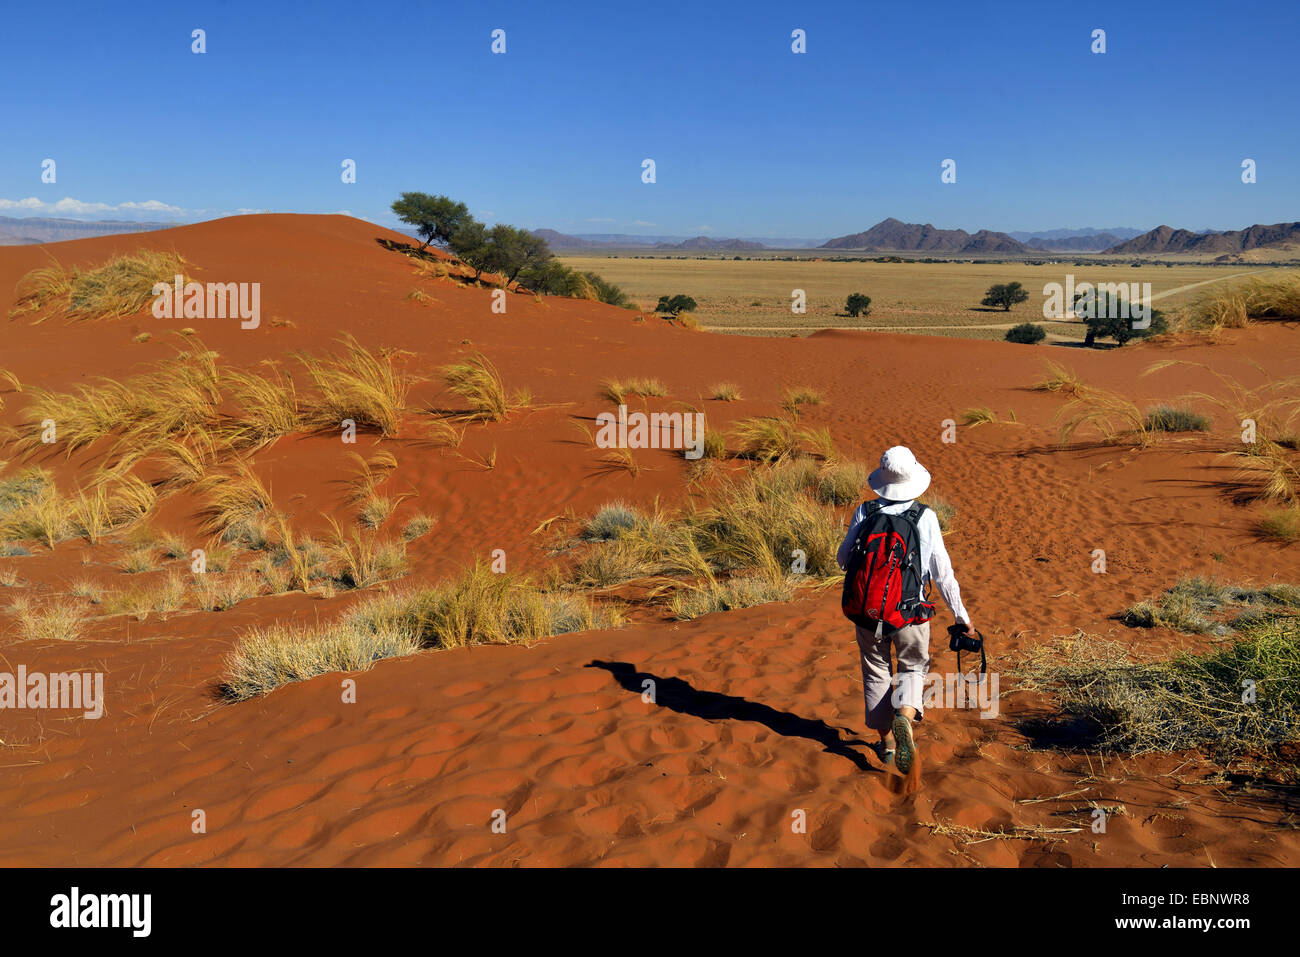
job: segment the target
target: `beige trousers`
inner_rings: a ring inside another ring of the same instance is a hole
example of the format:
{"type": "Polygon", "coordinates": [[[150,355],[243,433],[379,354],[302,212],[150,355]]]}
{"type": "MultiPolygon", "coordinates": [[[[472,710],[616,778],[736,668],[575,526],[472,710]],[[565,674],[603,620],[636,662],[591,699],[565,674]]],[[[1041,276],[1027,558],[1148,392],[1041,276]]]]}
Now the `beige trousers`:
{"type": "Polygon", "coordinates": [[[884,732],[890,729],[897,708],[905,706],[915,709],[917,722],[923,719],[922,702],[923,684],[929,663],[930,623],[926,622],[893,630],[884,625],[878,632],[855,625],[862,666],[867,728],[884,732]],[[891,649],[897,657],[898,673],[895,679],[891,649]]]}

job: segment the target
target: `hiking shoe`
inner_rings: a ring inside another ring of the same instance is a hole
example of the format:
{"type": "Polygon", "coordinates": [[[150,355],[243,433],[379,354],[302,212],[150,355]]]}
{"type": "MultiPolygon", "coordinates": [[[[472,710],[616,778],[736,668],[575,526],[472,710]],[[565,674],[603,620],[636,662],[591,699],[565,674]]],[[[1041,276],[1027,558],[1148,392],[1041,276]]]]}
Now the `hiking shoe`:
{"type": "Polygon", "coordinates": [[[910,771],[916,751],[911,722],[908,718],[900,714],[895,716],[892,728],[896,743],[895,765],[901,773],[906,774],[910,771]]]}

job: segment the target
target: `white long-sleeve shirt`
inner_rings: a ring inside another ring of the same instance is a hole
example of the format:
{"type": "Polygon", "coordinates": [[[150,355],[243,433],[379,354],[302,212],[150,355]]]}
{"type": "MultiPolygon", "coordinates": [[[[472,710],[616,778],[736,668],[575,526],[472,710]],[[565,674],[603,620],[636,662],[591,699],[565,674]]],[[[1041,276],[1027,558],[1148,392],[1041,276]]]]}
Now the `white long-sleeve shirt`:
{"type": "MultiPolygon", "coordinates": [[[[921,595],[924,599],[925,583],[932,580],[957,622],[970,623],[970,618],[962,602],[959,588],[943,539],[938,519],[933,509],[927,508],[918,523],[920,556],[922,574],[921,595]]],[[[841,570],[845,568],[865,516],[866,502],[855,512],[846,536],[837,552],[837,562],[841,570]]],[[[912,500],[898,502],[883,500],[882,512],[893,515],[901,514],[914,504],[912,500]]]]}

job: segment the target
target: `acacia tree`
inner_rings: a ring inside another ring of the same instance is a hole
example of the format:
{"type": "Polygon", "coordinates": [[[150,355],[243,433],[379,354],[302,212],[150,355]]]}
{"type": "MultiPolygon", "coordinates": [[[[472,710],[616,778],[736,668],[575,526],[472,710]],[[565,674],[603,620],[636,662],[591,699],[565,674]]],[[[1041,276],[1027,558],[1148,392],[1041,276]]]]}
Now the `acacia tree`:
{"type": "Polygon", "coordinates": [[[477,281],[485,269],[490,267],[492,255],[492,245],[489,238],[487,227],[482,223],[471,218],[459,226],[449,239],[448,249],[463,262],[475,270],[474,280],[477,281]]]}
{"type": "Polygon", "coordinates": [[[456,232],[464,225],[473,221],[465,204],[453,200],[446,196],[414,192],[404,192],[399,199],[392,204],[392,210],[400,220],[414,227],[422,240],[421,252],[432,243],[448,248],[456,232]]]}
{"type": "Polygon", "coordinates": [[[851,317],[867,316],[870,312],[871,298],[862,293],[853,293],[848,296],[846,300],[846,308],[847,314],[851,317]]]}
{"type": "Polygon", "coordinates": [[[690,296],[679,294],[671,296],[661,296],[655,308],[655,313],[665,313],[675,316],[680,313],[694,311],[697,307],[696,301],[690,296]]]}
{"type": "Polygon", "coordinates": [[[981,305],[988,307],[1001,307],[1005,311],[1009,311],[1012,305],[1027,301],[1029,294],[1018,281],[1005,284],[995,284],[988,289],[981,305]]]}
{"type": "Polygon", "coordinates": [[[530,231],[505,224],[498,224],[492,228],[488,235],[491,252],[489,256],[489,268],[498,273],[509,283],[513,283],[523,270],[539,268],[553,257],[546,241],[530,231]]]}
{"type": "Polygon", "coordinates": [[[1074,314],[1084,321],[1086,328],[1085,346],[1092,347],[1098,338],[1112,338],[1120,347],[1131,339],[1142,339],[1168,332],[1168,323],[1161,310],[1151,309],[1149,316],[1150,324],[1145,328],[1133,328],[1139,308],[1126,302],[1116,294],[1113,298],[1108,291],[1101,291],[1093,295],[1082,293],[1075,294],[1074,314]]]}

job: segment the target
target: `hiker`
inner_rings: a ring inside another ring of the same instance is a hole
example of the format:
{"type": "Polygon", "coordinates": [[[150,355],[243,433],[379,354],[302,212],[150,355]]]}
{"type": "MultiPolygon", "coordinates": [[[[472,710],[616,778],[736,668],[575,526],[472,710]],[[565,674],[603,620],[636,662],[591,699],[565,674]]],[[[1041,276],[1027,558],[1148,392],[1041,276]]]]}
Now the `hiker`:
{"type": "Polygon", "coordinates": [[[935,512],[914,500],[929,487],[931,476],[907,447],[895,446],[882,455],[879,468],[870,474],[867,483],[879,498],[859,506],[836,556],[838,565],[846,571],[843,611],[855,624],[862,665],[867,727],[877,732],[881,739],[875,748],[885,764],[893,763],[904,775],[911,769],[916,751],[912,724],[923,719],[922,690],[929,663],[930,620],[935,606],[925,600],[925,583],[933,581],[955,619],[971,637],[977,635],[965,610],[935,512]],[[891,699],[891,646],[898,660],[898,692],[891,699]]]}

